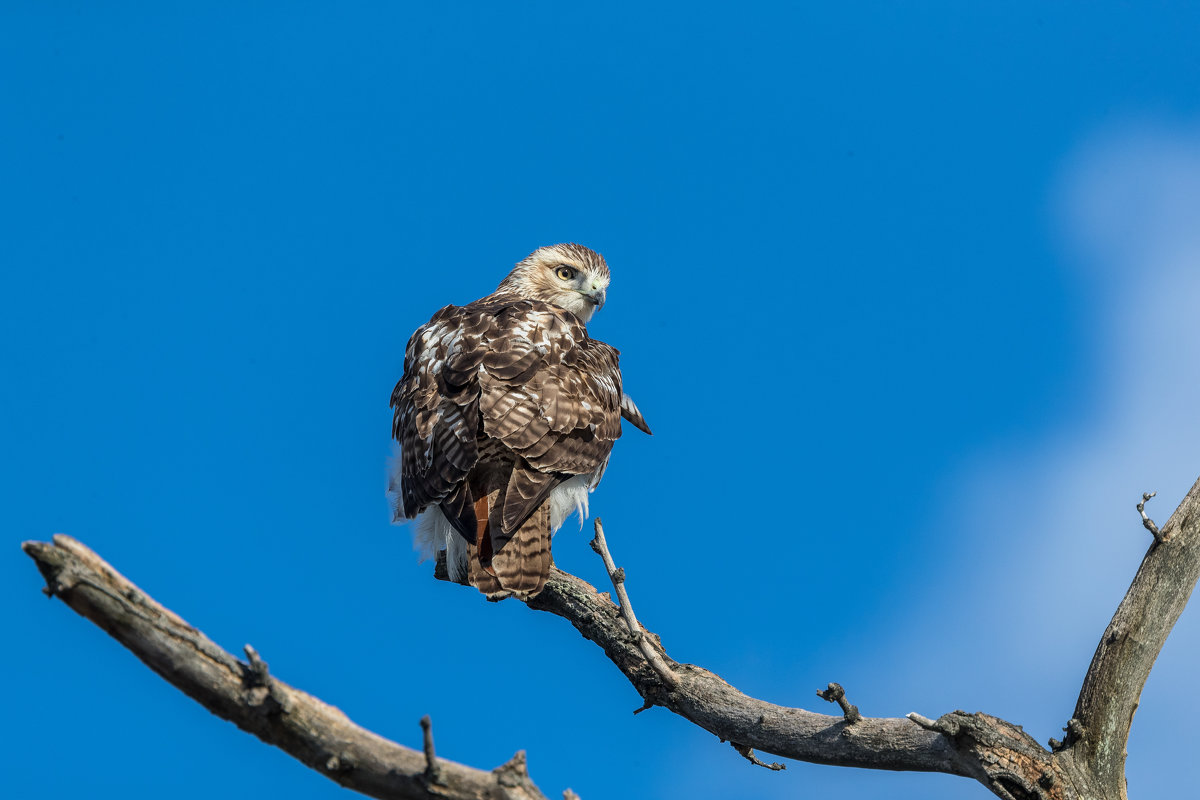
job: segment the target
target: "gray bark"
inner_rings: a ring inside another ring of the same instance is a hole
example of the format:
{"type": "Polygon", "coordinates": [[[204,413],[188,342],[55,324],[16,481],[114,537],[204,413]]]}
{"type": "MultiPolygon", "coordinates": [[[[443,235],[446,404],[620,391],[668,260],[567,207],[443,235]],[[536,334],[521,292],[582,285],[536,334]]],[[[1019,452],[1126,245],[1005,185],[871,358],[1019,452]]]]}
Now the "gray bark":
{"type": "Polygon", "coordinates": [[[67,536],[56,535],[53,543],[26,542],[22,549],[35,560],[47,584],[45,591],[106,631],[162,677],[215,714],[284,751],[342,786],[382,800],[546,800],[527,774],[524,752],[492,771],[481,770],[436,757],[427,720],[423,720],[424,752],[404,747],[356,725],[340,710],[273,677],[258,654],[248,646],[245,663],[222,649],[195,628],[145,594],[85,546],[67,536]]]}
{"type": "MultiPolygon", "coordinates": [[[[1151,668],[1200,576],[1200,479],[1161,530],[1146,520],[1153,539],[1130,587],[1097,647],[1064,741],[1045,749],[1016,725],[984,713],[951,712],[934,721],[915,714],[903,719],[863,717],[833,688],[821,694],[841,703],[845,713],[840,718],[772,704],[747,696],[704,668],[672,660],[653,633],[632,630],[608,596],[573,575],[555,570],[545,590],[527,605],[565,618],[588,639],[599,645],[649,705],[660,705],[720,737],[745,754],[753,749],[806,762],[891,770],[933,771],[974,778],[1004,800],[1127,800],[1124,772],[1125,749],[1134,710],[1151,668]],[[638,647],[646,638],[653,642],[677,683],[665,679],[638,647]]],[[[605,559],[610,575],[618,571],[605,559]]]]}
{"type": "MultiPolygon", "coordinates": [[[[1044,748],[1014,724],[981,712],[954,711],[932,720],[913,713],[906,718],[864,718],[835,683],[819,694],[842,708],[842,716],[831,716],[773,704],[743,694],[711,671],[671,659],[656,636],[641,628],[629,605],[622,571],[612,563],[597,520],[597,546],[624,607],[576,576],[555,569],[542,593],[528,602],[530,608],[562,617],[601,648],[645,700],[645,709],[658,704],[719,736],[754,763],[774,770],[783,766],[759,761],[754,750],[808,762],[878,769],[941,772],[975,779],[998,797],[1013,800],[1127,800],[1124,773],[1125,748],[1134,711],[1151,668],[1200,576],[1200,479],[1161,530],[1142,515],[1154,537],[1130,587],[1100,642],[1085,678],[1065,740],[1044,748]]],[[[59,535],[53,544],[26,542],[25,549],[38,563],[51,593],[105,629],[161,675],[218,714],[348,787],[378,798],[543,798],[524,770],[523,754],[491,773],[435,758],[429,737],[424,756],[355,726],[341,712],[271,677],[257,655],[248,648],[249,664],[239,661],[144,594],[78,542],[59,535]]],[[[445,580],[444,562],[434,573],[445,580]]]]}

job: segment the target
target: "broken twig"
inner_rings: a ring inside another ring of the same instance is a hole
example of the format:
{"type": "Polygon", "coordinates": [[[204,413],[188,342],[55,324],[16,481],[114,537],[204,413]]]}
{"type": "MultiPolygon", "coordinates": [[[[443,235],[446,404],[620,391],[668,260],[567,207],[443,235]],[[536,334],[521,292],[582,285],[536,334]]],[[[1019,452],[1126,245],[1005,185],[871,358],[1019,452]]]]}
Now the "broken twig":
{"type": "Polygon", "coordinates": [[[1143,525],[1153,536],[1156,543],[1161,543],[1165,540],[1158,526],[1148,516],[1145,512],[1145,504],[1152,498],[1156,496],[1156,491],[1142,494],[1142,501],[1138,503],[1136,507],[1141,517],[1143,525]]]}
{"type": "Polygon", "coordinates": [[[817,690],[816,695],[829,702],[835,702],[841,707],[846,724],[853,724],[861,720],[862,716],[857,706],[850,704],[846,698],[844,688],[836,682],[830,682],[826,690],[817,690]]]}
{"type": "Polygon", "coordinates": [[[772,771],[780,771],[786,769],[786,765],[778,762],[766,763],[759,759],[755,754],[753,749],[747,746],[738,744],[734,742],[730,742],[734,749],[745,758],[752,763],[756,765],[772,771]]]}

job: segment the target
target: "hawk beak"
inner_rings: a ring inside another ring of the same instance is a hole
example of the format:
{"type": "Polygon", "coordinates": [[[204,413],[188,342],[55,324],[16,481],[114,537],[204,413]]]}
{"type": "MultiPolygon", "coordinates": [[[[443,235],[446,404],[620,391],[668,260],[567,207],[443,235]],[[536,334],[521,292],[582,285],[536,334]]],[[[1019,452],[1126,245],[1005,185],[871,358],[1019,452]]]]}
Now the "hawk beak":
{"type": "Polygon", "coordinates": [[[603,289],[599,289],[585,295],[587,297],[588,301],[595,305],[597,310],[603,307],[606,299],[606,291],[603,289]]]}

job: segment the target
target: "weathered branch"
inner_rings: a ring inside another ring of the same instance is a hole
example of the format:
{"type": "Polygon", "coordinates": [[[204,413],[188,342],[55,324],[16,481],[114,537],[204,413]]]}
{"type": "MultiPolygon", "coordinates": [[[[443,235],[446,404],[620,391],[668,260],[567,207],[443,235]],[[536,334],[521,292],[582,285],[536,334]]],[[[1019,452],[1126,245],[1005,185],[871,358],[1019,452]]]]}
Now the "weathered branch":
{"type": "MultiPolygon", "coordinates": [[[[624,574],[613,563],[598,522],[596,544],[621,605],[579,578],[554,568],[544,590],[527,605],[562,617],[603,650],[649,705],[660,705],[720,737],[754,763],[774,769],[756,757],[754,750],[813,763],[895,770],[933,771],[974,778],[1004,800],[1125,800],[1124,758],[1131,720],[1148,673],[1200,576],[1200,483],[1199,479],[1152,544],[1096,651],[1063,742],[1052,742],[1052,751],[1045,750],[1016,725],[983,713],[950,712],[934,720],[916,713],[900,718],[862,718],[834,683],[821,696],[843,706],[840,718],[773,704],[747,696],[707,669],[671,660],[659,640],[636,620],[624,589],[624,574]]],[[[524,753],[489,773],[436,758],[429,724],[424,724],[424,753],[402,747],[354,725],[341,712],[275,679],[253,648],[247,647],[248,664],[238,661],[168,610],[154,602],[77,541],[57,535],[54,545],[31,542],[24,545],[46,577],[48,591],[105,629],[161,675],[213,711],[350,788],[381,798],[543,798],[524,770],[524,753]]],[[[435,573],[445,579],[444,560],[435,573]]]]}
{"type": "Polygon", "coordinates": [[[342,786],[382,800],[427,800],[451,798],[458,800],[546,800],[528,776],[523,751],[494,771],[485,771],[435,757],[427,717],[421,722],[425,732],[425,752],[404,747],[358,726],[337,709],[272,677],[266,664],[252,647],[246,646],[248,663],[241,662],[176,615],[153,600],[82,544],[67,536],[55,535],[54,543],[26,542],[22,549],[35,560],[47,583],[45,590],[109,633],[158,674],[217,715],[286,752],[342,786]]]}
{"type": "Polygon", "coordinates": [[[598,516],[594,522],[595,535],[591,543],[592,548],[602,559],[617,596],[621,611],[631,635],[637,643],[647,661],[667,686],[674,687],[679,681],[678,676],[666,665],[657,649],[650,643],[632,608],[625,586],[625,573],[623,568],[617,568],[608,548],[601,520],[598,516]]]}
{"type": "MultiPolygon", "coordinates": [[[[797,708],[775,705],[745,695],[714,674],[698,666],[672,661],[656,636],[638,625],[627,625],[621,616],[628,600],[622,597],[620,607],[585,581],[556,569],[541,594],[527,602],[530,608],[562,616],[588,639],[598,644],[649,705],[660,705],[730,742],[744,755],[754,750],[813,763],[892,770],[933,771],[975,778],[997,796],[1009,800],[1125,800],[1123,760],[1130,719],[1148,672],[1200,574],[1200,484],[1198,480],[1150,551],[1096,653],[1064,742],[1053,742],[1053,752],[1042,747],[1016,725],[983,713],[952,712],[934,720],[912,712],[906,719],[862,718],[833,685],[819,696],[842,705],[843,717],[832,717],[797,708]],[[647,638],[654,638],[653,652],[679,681],[667,684],[641,647],[647,638]]],[[[624,576],[608,558],[604,562],[619,592],[624,576]]],[[[445,578],[444,565],[434,573],[445,578]]]]}
{"type": "MultiPolygon", "coordinates": [[[[1200,480],[1198,480],[1155,538],[1098,646],[1083,683],[1073,718],[1080,724],[1077,748],[1084,764],[1100,781],[1124,787],[1124,765],[1128,735],[1142,689],[1169,634],[1186,605],[1200,575],[1200,480]]],[[[1145,497],[1138,510],[1144,515],[1145,497]]],[[[1069,731],[1067,745],[1074,744],[1069,731]]]]}
{"type": "MultiPolygon", "coordinates": [[[[646,701],[669,709],[731,743],[780,756],[818,763],[886,769],[948,772],[961,775],[971,774],[969,765],[962,761],[943,735],[925,730],[906,719],[865,718],[851,726],[842,718],[769,703],[744,695],[715,674],[695,665],[677,663],[664,654],[664,662],[679,679],[675,686],[666,685],[648,661],[626,625],[620,609],[606,595],[579,578],[554,568],[544,591],[527,603],[531,608],[562,616],[586,637],[600,646],[646,701]]],[[[643,629],[643,637],[653,638],[659,652],[663,652],[657,636],[643,629]]]]}

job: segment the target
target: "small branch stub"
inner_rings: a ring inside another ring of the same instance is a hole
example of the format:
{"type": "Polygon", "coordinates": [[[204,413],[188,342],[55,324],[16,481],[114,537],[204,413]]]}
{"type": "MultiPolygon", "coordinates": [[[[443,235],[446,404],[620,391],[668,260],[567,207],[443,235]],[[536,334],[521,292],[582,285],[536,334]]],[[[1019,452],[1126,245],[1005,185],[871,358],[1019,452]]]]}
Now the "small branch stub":
{"type": "Polygon", "coordinates": [[[430,715],[426,715],[421,718],[420,723],[423,734],[423,749],[426,762],[424,777],[431,784],[440,785],[444,783],[441,768],[436,756],[432,731],[432,724],[430,715]]]}
{"type": "Polygon", "coordinates": [[[1142,501],[1137,504],[1136,508],[1142,520],[1143,525],[1153,536],[1156,543],[1162,543],[1164,538],[1159,528],[1154,522],[1145,512],[1145,504],[1152,498],[1156,496],[1157,492],[1142,493],[1142,501]]]}
{"type": "Polygon", "coordinates": [[[759,759],[755,754],[753,749],[747,746],[731,742],[731,744],[736,751],[753,764],[772,771],[781,771],[786,769],[786,765],[778,762],[766,763],[759,759]]]}
{"type": "Polygon", "coordinates": [[[817,690],[816,695],[829,702],[835,702],[841,707],[846,724],[853,724],[861,720],[862,716],[856,706],[847,701],[843,687],[835,682],[830,682],[826,690],[817,690]]]}
{"type": "Polygon", "coordinates": [[[254,647],[247,643],[244,647],[244,651],[247,656],[249,667],[249,678],[253,686],[267,687],[270,683],[270,677],[268,664],[264,661],[254,647]]]}
{"type": "Polygon", "coordinates": [[[916,712],[910,712],[905,717],[925,730],[939,733],[943,733],[937,722],[916,712]]]}

